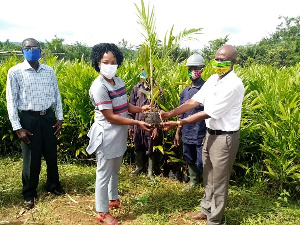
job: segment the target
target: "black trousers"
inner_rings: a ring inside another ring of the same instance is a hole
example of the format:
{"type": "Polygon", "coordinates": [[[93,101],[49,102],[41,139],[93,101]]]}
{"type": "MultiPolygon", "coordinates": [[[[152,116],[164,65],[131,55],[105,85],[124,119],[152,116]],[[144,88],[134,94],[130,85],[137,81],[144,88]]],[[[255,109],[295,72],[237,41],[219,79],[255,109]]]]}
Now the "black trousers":
{"type": "Polygon", "coordinates": [[[46,187],[49,191],[60,186],[59,176],[58,172],[57,161],[57,139],[54,134],[56,128],[51,127],[56,123],[56,118],[53,110],[49,109],[46,115],[34,115],[31,113],[22,111],[20,118],[20,121],[23,128],[31,132],[34,135],[29,136],[30,142],[28,145],[21,141],[22,154],[23,158],[23,165],[22,178],[23,188],[22,193],[26,201],[31,200],[37,197],[37,189],[39,180],[39,176],[41,167],[41,158],[43,155],[47,165],[47,180],[46,187]]]}

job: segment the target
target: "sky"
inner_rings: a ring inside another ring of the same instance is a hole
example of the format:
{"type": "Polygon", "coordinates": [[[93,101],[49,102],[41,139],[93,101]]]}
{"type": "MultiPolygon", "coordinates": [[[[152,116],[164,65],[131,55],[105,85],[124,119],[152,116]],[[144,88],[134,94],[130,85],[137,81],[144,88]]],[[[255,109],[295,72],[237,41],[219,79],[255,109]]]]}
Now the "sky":
{"type": "MultiPolygon", "coordinates": [[[[1,2],[0,25],[0,41],[21,42],[26,38],[31,37],[43,42],[50,41],[56,37],[64,39],[64,44],[73,44],[77,42],[90,46],[103,42],[118,43],[123,39],[130,45],[136,46],[142,44],[144,40],[141,34],[143,30],[139,23],[137,7],[141,8],[141,0],[26,0],[6,0],[1,2]]],[[[292,0],[223,0],[143,0],[146,7],[154,8],[155,25],[158,38],[162,40],[174,25],[173,34],[177,35],[185,29],[202,28],[201,34],[194,36],[195,40],[185,40],[180,43],[181,47],[189,47],[194,50],[207,46],[209,42],[219,38],[224,38],[227,34],[229,39],[228,44],[237,45],[255,44],[265,37],[276,31],[276,26],[280,23],[279,16],[295,17],[300,16],[300,0],[292,0]]]]}

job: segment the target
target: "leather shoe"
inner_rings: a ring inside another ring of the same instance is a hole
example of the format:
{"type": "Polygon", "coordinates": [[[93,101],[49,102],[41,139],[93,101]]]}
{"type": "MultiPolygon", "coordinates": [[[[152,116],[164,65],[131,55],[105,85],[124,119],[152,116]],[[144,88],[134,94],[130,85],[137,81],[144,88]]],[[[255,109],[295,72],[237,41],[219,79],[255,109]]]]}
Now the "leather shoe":
{"type": "Polygon", "coordinates": [[[208,217],[204,214],[200,212],[196,214],[192,216],[191,215],[191,219],[198,220],[206,220],[207,218],[208,217]]]}
{"type": "Polygon", "coordinates": [[[28,200],[30,201],[26,201],[25,205],[25,209],[30,210],[33,208],[34,208],[34,200],[28,200]]]}
{"type": "Polygon", "coordinates": [[[58,196],[66,194],[65,193],[65,191],[60,187],[58,188],[54,188],[50,190],[51,193],[58,196]]]}

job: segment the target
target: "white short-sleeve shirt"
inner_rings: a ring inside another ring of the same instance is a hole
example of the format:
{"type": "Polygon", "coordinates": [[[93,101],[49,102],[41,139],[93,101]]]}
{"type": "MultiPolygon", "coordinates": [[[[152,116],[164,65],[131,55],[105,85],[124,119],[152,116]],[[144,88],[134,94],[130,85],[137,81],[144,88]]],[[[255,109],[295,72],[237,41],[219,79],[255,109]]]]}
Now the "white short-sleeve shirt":
{"type": "Polygon", "coordinates": [[[218,81],[219,76],[216,74],[212,75],[205,83],[201,89],[192,97],[192,99],[204,105],[204,112],[212,118],[206,119],[206,126],[211,129],[215,130],[230,131],[234,131],[239,130],[240,126],[241,115],[242,103],[244,96],[244,86],[241,79],[236,75],[234,71],[232,71],[224,77],[218,81]]]}

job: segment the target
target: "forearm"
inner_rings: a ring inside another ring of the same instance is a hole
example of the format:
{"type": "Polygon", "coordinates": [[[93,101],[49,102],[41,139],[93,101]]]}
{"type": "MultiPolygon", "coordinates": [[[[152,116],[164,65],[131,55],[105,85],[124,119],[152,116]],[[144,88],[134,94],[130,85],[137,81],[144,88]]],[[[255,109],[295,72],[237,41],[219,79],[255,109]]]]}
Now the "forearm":
{"type": "Polygon", "coordinates": [[[203,111],[199,112],[188,117],[184,119],[180,120],[180,124],[182,125],[194,123],[196,122],[210,118],[210,116],[203,111]]]}
{"type": "Polygon", "coordinates": [[[200,103],[195,101],[191,99],[190,99],[183,104],[169,112],[168,117],[171,118],[176,116],[182,114],[191,110],[199,105],[200,105],[200,103]]]}
{"type": "Polygon", "coordinates": [[[112,117],[106,118],[108,122],[113,123],[111,124],[126,125],[139,125],[139,121],[128,118],[123,117],[116,115],[115,115],[110,116],[112,117]]]}
{"type": "Polygon", "coordinates": [[[143,111],[141,107],[133,105],[130,103],[128,105],[128,111],[131,113],[142,113],[143,111]]]}

